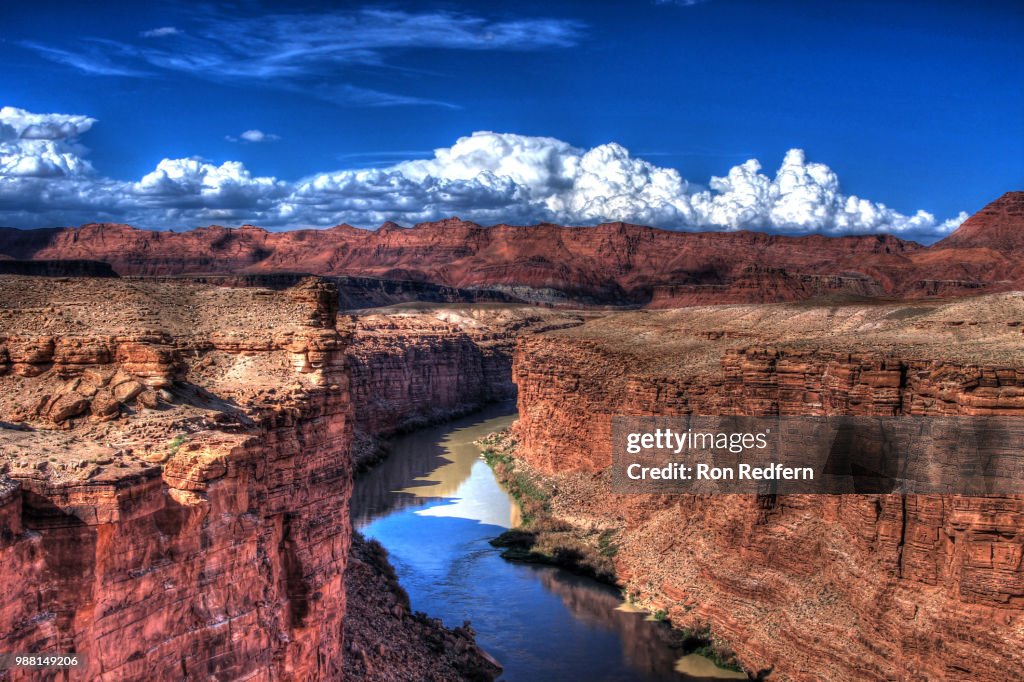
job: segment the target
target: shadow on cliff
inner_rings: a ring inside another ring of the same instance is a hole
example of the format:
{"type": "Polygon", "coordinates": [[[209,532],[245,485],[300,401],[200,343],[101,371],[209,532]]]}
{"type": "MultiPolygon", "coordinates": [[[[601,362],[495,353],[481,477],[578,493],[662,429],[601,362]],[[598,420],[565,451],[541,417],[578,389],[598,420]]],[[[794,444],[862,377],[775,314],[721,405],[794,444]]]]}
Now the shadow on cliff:
{"type": "Polygon", "coordinates": [[[91,600],[94,581],[97,534],[95,526],[87,523],[75,514],[64,511],[49,499],[32,491],[22,489],[22,519],[26,529],[39,533],[41,554],[48,576],[48,590],[39,597],[46,599],[45,610],[59,614],[56,622],[57,628],[63,632],[71,632],[71,619],[81,605],[91,600]]]}

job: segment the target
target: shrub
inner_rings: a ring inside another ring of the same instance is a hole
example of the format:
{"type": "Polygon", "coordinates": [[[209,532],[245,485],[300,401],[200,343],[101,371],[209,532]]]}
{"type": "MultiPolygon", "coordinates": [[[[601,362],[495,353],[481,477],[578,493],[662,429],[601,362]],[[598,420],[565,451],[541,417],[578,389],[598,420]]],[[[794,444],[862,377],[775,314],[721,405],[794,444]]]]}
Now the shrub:
{"type": "Polygon", "coordinates": [[[179,434],[172,439],[169,444],[170,453],[172,456],[176,454],[181,447],[187,440],[187,434],[179,434]]]}

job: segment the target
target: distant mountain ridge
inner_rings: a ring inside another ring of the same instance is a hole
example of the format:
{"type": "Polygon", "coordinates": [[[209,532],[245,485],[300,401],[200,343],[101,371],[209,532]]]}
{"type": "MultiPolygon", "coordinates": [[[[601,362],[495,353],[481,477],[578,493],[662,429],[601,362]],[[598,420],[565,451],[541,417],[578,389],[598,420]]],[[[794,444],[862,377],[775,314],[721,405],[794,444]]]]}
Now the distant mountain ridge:
{"type": "Polygon", "coordinates": [[[119,275],[237,274],[283,272],[357,276],[428,283],[442,286],[515,291],[520,298],[566,298],[589,303],[671,306],[692,304],[798,300],[822,295],[921,298],[1024,288],[1024,192],[1009,192],[985,207],[947,238],[929,247],[888,235],[829,237],[814,235],[794,237],[755,232],[676,232],[618,222],[591,227],[480,225],[454,218],[403,228],[390,222],[373,231],[342,225],[323,230],[268,231],[248,224],[238,228],[212,226],[181,232],[154,232],[120,224],[94,223],[75,228],[20,230],[0,227],[0,257],[40,260],[96,260],[108,262],[119,275]]]}
{"type": "Polygon", "coordinates": [[[953,234],[936,244],[936,248],[988,248],[1003,252],[1024,249],[1024,192],[1008,192],[999,199],[992,202],[965,221],[953,234]]]}

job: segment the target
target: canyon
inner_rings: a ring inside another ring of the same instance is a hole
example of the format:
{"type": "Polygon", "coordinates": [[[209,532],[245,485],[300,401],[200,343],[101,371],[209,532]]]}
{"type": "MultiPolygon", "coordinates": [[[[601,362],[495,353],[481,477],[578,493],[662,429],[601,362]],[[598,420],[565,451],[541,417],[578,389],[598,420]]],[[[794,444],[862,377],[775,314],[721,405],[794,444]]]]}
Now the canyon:
{"type": "Polygon", "coordinates": [[[232,289],[80,278],[40,286],[37,278],[4,280],[1,411],[4,483],[3,581],[19,589],[5,590],[0,607],[5,651],[76,651],[85,658],[85,679],[165,679],[184,678],[319,679],[341,675],[341,631],[345,610],[343,576],[351,539],[346,501],[351,489],[351,408],[344,352],[352,331],[336,324],[336,303],[332,287],[310,279],[277,298],[257,289],[232,289]]]}
{"type": "Polygon", "coordinates": [[[358,311],[353,314],[355,334],[348,352],[352,398],[358,406],[354,416],[355,436],[358,446],[355,454],[358,464],[370,463],[380,451],[380,439],[423,425],[453,418],[493,402],[514,400],[516,393],[511,370],[515,340],[519,336],[583,324],[586,313],[507,305],[450,305],[395,306],[358,311]]]}
{"type": "MultiPolygon", "coordinates": [[[[357,470],[373,465],[393,435],[501,400],[518,399],[516,464],[552,492],[549,512],[560,522],[614,543],[614,576],[633,601],[732,652],[748,673],[776,680],[858,679],[1013,679],[1024,667],[1024,496],[762,496],[624,495],[610,491],[611,421],[613,415],[1024,415],[1024,256],[1024,192],[1011,192],[989,205],[948,238],[928,247],[891,237],[786,237],[755,233],[677,233],[618,223],[592,227],[482,227],[455,219],[404,228],[389,223],[374,233],[350,227],[272,233],[251,226],[157,233],[108,223],[36,231],[0,230],[0,578],[20,588],[0,595],[0,651],[77,651],[85,657],[84,679],[426,679],[493,678],[498,667],[475,645],[471,628],[450,628],[412,609],[382,551],[353,534],[348,504],[357,470]]],[[[0,679],[52,679],[54,675],[0,672],[0,679]]]]}
{"type": "Polygon", "coordinates": [[[615,569],[620,585],[638,602],[663,613],[678,627],[711,633],[714,643],[733,652],[749,674],[769,673],[772,680],[863,679],[867,680],[1018,679],[1024,664],[1024,495],[969,497],[953,495],[687,495],[615,494],[610,479],[613,415],[1024,415],[1024,296],[1014,292],[948,302],[827,306],[806,303],[696,307],[670,311],[612,313],[577,327],[519,339],[513,373],[519,389],[519,420],[514,430],[519,465],[553,491],[551,516],[590,533],[616,538],[615,569]]]}
{"type": "Polygon", "coordinates": [[[0,227],[0,256],[21,260],[89,260],[106,262],[121,276],[292,272],[373,279],[481,293],[488,300],[524,300],[558,304],[625,305],[670,308],[681,305],[802,300],[813,296],[921,298],[959,296],[1024,288],[1024,262],[1017,228],[1024,214],[1024,192],[1008,192],[967,220],[953,235],[929,247],[887,235],[832,237],[813,235],[793,237],[754,232],[675,232],[622,223],[608,223],[592,227],[480,225],[455,218],[404,228],[390,222],[373,231],[342,225],[328,229],[271,232],[249,225],[236,229],[213,226],[178,232],[156,232],[118,224],[94,223],[79,227],[24,230],[0,227]]]}
{"type": "Polygon", "coordinates": [[[11,276],[0,278],[0,520],[0,572],[9,589],[0,600],[0,648],[6,651],[75,651],[85,658],[74,679],[341,679],[346,669],[358,680],[393,674],[387,661],[416,661],[402,669],[406,679],[461,677],[460,669],[487,680],[499,670],[474,644],[471,631],[450,630],[410,609],[380,553],[353,539],[348,507],[361,442],[464,411],[509,395],[512,334],[578,323],[578,318],[544,310],[499,306],[492,311],[454,307],[384,310],[358,317],[338,312],[342,298],[335,281],[312,277],[233,280],[11,276]],[[432,659],[422,652],[458,643],[460,656],[432,659]],[[353,619],[347,619],[346,592],[361,595],[353,619]]]}

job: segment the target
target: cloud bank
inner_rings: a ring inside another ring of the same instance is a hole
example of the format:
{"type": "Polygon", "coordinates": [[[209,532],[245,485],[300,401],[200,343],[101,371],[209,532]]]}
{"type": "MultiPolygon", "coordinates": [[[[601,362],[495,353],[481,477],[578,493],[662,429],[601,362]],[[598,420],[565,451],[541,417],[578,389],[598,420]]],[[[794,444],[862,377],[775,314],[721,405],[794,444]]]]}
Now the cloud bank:
{"type": "Polygon", "coordinates": [[[28,227],[115,220],[152,228],[180,228],[216,222],[238,224],[247,222],[274,228],[335,225],[343,222],[368,227],[390,220],[406,225],[456,215],[485,224],[552,222],[581,225],[618,220],[680,230],[706,229],[725,230],[751,229],[790,233],[855,234],[886,232],[927,240],[950,233],[967,217],[965,213],[944,222],[922,209],[909,216],[878,202],[842,193],[838,176],[825,164],[808,161],[803,150],[791,148],[774,174],[765,173],[759,160],[750,160],[703,184],[690,183],[676,169],[657,166],[613,142],[585,150],[554,138],[481,131],[458,139],[452,146],[436,149],[432,158],[398,162],[388,167],[321,172],[295,182],[255,175],[238,160],[217,164],[200,158],[162,159],[152,171],[135,181],[115,180],[93,170],[78,139],[97,122],[86,115],[36,114],[8,106],[0,110],[0,224],[28,227]]]}

